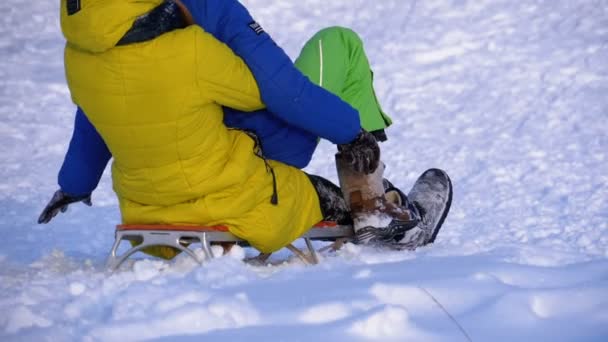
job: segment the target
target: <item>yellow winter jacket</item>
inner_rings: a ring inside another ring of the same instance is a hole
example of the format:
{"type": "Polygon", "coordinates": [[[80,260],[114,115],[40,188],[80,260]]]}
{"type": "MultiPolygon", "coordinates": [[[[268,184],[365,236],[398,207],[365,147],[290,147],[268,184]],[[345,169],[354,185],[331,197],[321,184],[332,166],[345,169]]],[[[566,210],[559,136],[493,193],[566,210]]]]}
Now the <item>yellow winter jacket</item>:
{"type": "Polygon", "coordinates": [[[255,80],[244,62],[226,46],[196,25],[173,31],[146,42],[116,47],[135,19],[160,4],[162,0],[81,0],[78,12],[68,16],[66,0],[61,0],[61,26],[67,41],[65,52],[66,76],[73,101],[82,108],[105,141],[114,158],[112,169],[113,185],[119,199],[123,223],[227,225],[233,234],[248,241],[261,252],[273,252],[292,242],[322,218],[317,195],[307,176],[300,170],[275,161],[268,161],[276,176],[279,204],[273,205],[270,200],[273,193],[273,177],[263,159],[255,155],[253,140],[243,132],[224,127],[222,105],[245,111],[257,110],[263,107],[255,80]]]}

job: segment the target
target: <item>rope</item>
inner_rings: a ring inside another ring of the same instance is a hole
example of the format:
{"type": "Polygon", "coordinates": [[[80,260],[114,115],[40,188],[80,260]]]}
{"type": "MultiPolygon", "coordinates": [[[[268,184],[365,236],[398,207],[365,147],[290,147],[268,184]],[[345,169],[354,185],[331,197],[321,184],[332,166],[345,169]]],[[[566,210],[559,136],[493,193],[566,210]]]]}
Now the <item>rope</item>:
{"type": "Polygon", "coordinates": [[[459,329],[465,337],[469,342],[472,342],[472,340],[465,330],[459,323],[447,310],[428,290],[420,286],[417,287],[422,291],[436,303],[436,304],[450,319],[459,329]]]}

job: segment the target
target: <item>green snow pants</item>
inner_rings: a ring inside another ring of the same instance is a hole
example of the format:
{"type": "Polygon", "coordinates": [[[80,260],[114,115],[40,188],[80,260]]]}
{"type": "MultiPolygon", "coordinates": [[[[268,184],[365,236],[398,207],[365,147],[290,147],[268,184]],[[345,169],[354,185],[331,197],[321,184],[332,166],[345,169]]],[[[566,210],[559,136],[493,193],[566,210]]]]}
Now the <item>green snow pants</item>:
{"type": "Polygon", "coordinates": [[[373,87],[373,75],[360,37],[352,30],[340,27],[331,27],[319,31],[304,45],[294,65],[314,83],[336,95],[356,109],[359,113],[362,128],[370,132],[383,130],[393,122],[382,110],[377,100],[373,87]]]}

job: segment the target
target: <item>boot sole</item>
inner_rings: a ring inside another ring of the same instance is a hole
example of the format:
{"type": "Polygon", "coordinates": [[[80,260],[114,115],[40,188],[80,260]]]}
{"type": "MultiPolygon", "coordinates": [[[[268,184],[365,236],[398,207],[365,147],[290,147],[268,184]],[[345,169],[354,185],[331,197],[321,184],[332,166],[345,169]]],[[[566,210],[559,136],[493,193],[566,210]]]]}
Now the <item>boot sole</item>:
{"type": "MultiPolygon", "coordinates": [[[[445,181],[447,189],[444,190],[447,191],[446,197],[448,197],[443,204],[444,207],[440,214],[437,222],[433,228],[433,231],[430,237],[425,243],[426,244],[434,242],[437,236],[449,213],[451,207],[453,196],[453,188],[451,180],[445,171],[436,168],[432,168],[425,171],[419,178],[416,182],[412,190],[416,189],[416,187],[420,182],[425,180],[425,178],[431,178],[426,181],[430,184],[436,183],[437,181],[433,182],[432,179],[435,178],[443,178],[445,181]]],[[[416,201],[416,197],[411,190],[408,196],[412,201],[416,201]]],[[[423,206],[426,211],[428,209],[423,206]]],[[[422,206],[419,200],[418,203],[422,206]]]]}
{"type": "MultiPolygon", "coordinates": [[[[447,173],[443,172],[445,175],[447,179],[449,191],[448,194],[448,199],[446,203],[446,206],[443,212],[436,228],[430,240],[429,239],[429,243],[433,243],[435,240],[446,218],[449,213],[451,207],[453,195],[453,188],[451,180],[447,173]]],[[[439,170],[437,169],[431,169],[434,170],[439,170]]]]}

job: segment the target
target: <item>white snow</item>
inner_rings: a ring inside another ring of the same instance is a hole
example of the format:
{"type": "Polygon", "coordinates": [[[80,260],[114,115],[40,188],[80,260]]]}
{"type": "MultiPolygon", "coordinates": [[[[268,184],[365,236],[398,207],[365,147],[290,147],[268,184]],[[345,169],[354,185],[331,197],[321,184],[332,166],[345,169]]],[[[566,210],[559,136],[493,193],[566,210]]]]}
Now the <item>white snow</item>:
{"type": "Polygon", "coordinates": [[[349,308],[345,303],[338,302],[336,303],[327,303],[313,306],[305,310],[305,312],[301,314],[299,320],[303,323],[316,324],[336,321],[344,318],[350,316],[351,312],[349,308]]]}
{"type": "MultiPolygon", "coordinates": [[[[74,110],[64,78],[62,57],[64,42],[58,25],[59,1],[39,0],[24,6],[21,0],[7,0],[0,3],[0,201],[0,341],[118,341],[144,340],[311,341],[467,341],[466,334],[474,341],[605,341],[608,336],[608,63],[608,2],[601,0],[568,1],[452,0],[364,0],[244,1],[262,25],[293,58],[309,35],[328,25],[345,25],[362,34],[374,71],[377,94],[384,110],[394,118],[388,141],[382,145],[387,177],[407,192],[419,174],[429,167],[441,167],[450,174],[455,188],[452,210],[435,244],[412,252],[381,251],[349,244],[336,253],[323,255],[321,265],[305,266],[284,251],[273,257],[273,266],[249,266],[239,260],[255,251],[236,247],[228,256],[214,258],[201,267],[182,255],[170,263],[151,259],[135,260],[115,274],[106,274],[103,266],[120,216],[107,173],[93,196],[94,208],[76,204],[44,227],[34,221],[57,187],[55,178],[70,138],[74,110]]],[[[336,180],[332,145],[323,142],[308,170],[336,180]]]]}

